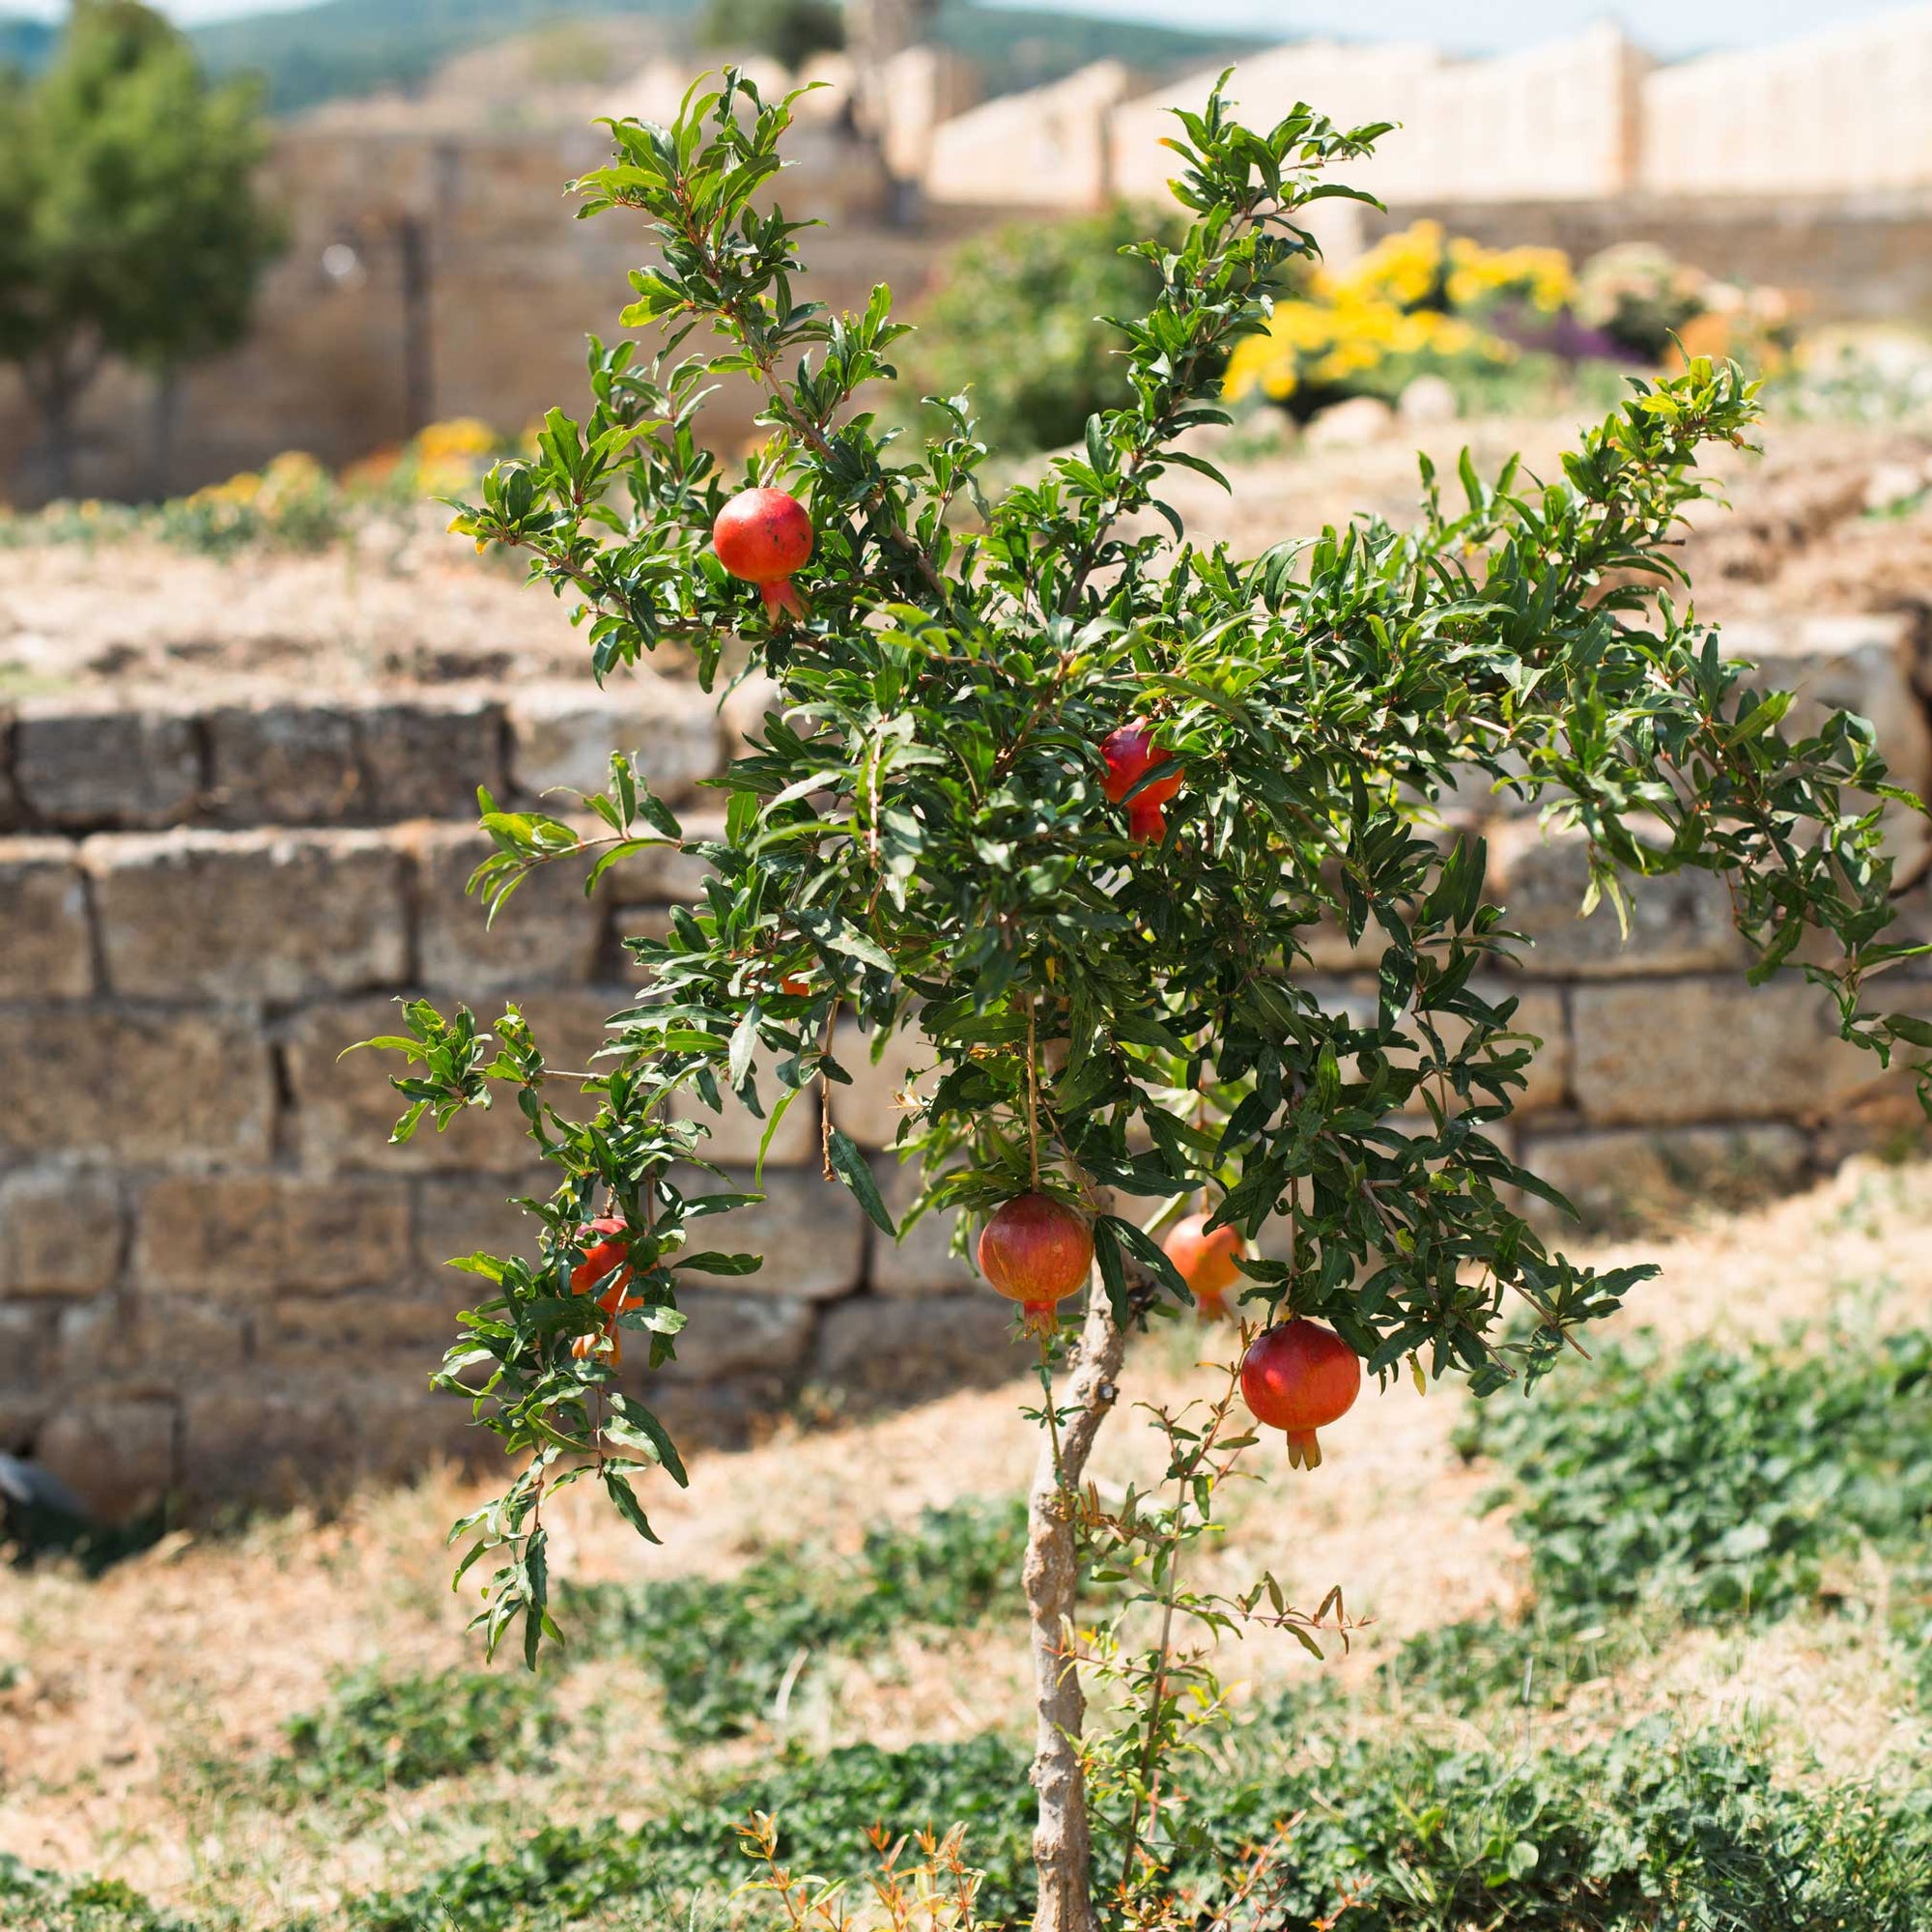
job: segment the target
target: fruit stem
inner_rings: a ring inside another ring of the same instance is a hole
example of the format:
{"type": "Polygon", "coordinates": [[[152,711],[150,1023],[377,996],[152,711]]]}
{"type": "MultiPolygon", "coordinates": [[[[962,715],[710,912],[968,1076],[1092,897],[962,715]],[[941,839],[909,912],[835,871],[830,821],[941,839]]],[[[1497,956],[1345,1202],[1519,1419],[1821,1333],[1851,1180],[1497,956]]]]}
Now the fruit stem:
{"type": "Polygon", "coordinates": [[[1318,1436],[1314,1430],[1287,1433],[1290,1466],[1313,1470],[1321,1466],[1322,1458],[1318,1436]]]}
{"type": "Polygon", "coordinates": [[[1039,1178],[1035,1003],[1030,995],[1022,995],[1026,1002],[1027,1027],[1026,1106],[1032,1187],[1037,1192],[1039,1178]]]}

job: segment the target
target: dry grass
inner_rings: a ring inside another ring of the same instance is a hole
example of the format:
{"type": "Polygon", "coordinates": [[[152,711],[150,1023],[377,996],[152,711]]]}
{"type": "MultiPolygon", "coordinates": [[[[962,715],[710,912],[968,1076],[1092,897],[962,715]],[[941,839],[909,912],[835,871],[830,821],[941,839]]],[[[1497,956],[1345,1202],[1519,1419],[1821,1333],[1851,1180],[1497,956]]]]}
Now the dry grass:
{"type": "MultiPolygon", "coordinates": [[[[277,1803],[259,1776],[287,1718],[323,1702],[338,1670],[377,1662],[398,1670],[475,1664],[462,1604],[448,1593],[441,1532],[471,1488],[440,1472],[407,1491],[367,1494],[338,1520],[266,1520],[229,1538],[178,1536],[90,1584],[56,1569],[0,1574],[0,1662],[24,1671],[0,1696],[0,1849],[58,1868],[114,1873],[160,1901],[266,1925],[374,1885],[405,1881],[469,1844],[558,1819],[644,1815],[664,1782],[691,1768],[662,1731],[649,1680],[624,1660],[566,1664],[554,1691],[572,1724],[553,1771],[534,1777],[491,1771],[362,1804],[277,1803]]],[[[1522,1562],[1503,1520],[1482,1509],[1492,1473],[1463,1465],[1448,1441],[1463,1399],[1444,1388],[1420,1397],[1406,1381],[1366,1399],[1333,1438],[1321,1475],[1244,1488],[1216,1565],[1232,1582],[1268,1567],[1308,1605],[1339,1581],[1352,1613],[1372,1620],[1340,1671],[1358,1683],[1404,1635],[1516,1604],[1522,1562]]],[[[755,1450],[696,1456],[689,1492],[661,1492],[651,1506],[666,1548],[644,1549],[576,1491],[556,1522],[554,1567],[581,1578],[730,1573],[760,1541],[802,1536],[851,1548],[870,1518],[909,1520],[927,1503],[1018,1492],[1031,1470],[1036,1441],[1012,1391],[975,1392],[837,1433],[783,1434],[755,1450]]],[[[1665,1269],[1629,1314],[1678,1343],[1695,1334],[1763,1335],[1830,1318],[1881,1327],[1932,1320],[1932,1168],[1856,1163],[1809,1195],[1658,1242],[1619,1244],[1614,1259],[1654,1256],[1665,1269]]],[[[1641,1711],[1676,1710],[1690,1721],[1753,1722],[1783,1760],[1861,1774],[1927,1745],[1926,1728],[1877,1638],[1799,1619],[1759,1631],[1687,1633],[1543,1721],[1567,1735],[1599,1732],[1641,1711]]],[[[786,1715],[787,1733],[815,1749],[861,1737],[889,1747],[1024,1722],[1026,1666],[1016,1632],[997,1628],[922,1643],[909,1634],[884,1655],[830,1662],[808,1673],[786,1715]]],[[[1209,1387],[1199,1333],[1176,1331],[1144,1343],[1130,1368],[1130,1396],[1168,1404],[1209,1387]]],[[[1320,1668],[1285,1638],[1250,1641],[1225,1664],[1246,1696],[1320,1668]]],[[[1125,1414],[1101,1441],[1104,1480],[1157,1473],[1155,1435],[1125,1414]]],[[[753,1762],[771,1748],[769,1733],[699,1754],[705,1768],[753,1762]]]]}

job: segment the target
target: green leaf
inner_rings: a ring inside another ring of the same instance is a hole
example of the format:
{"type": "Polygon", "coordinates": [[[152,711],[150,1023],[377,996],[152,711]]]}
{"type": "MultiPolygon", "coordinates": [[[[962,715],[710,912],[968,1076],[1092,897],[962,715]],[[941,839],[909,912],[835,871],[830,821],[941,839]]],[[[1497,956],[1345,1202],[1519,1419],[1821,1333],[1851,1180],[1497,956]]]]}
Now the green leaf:
{"type": "Polygon", "coordinates": [[[880,1195],[868,1164],[863,1153],[849,1136],[836,1126],[830,1129],[827,1139],[827,1154],[833,1170],[854,1194],[869,1219],[888,1236],[897,1238],[897,1232],[880,1195]]]}
{"type": "Polygon", "coordinates": [[[653,1544],[661,1544],[662,1539],[655,1533],[628,1480],[616,1470],[607,1466],[601,1474],[605,1490],[621,1516],[641,1538],[653,1544]]]}
{"type": "Polygon", "coordinates": [[[759,1271],[764,1258],[756,1254],[705,1251],[699,1253],[678,1256],[673,1264],[680,1268],[701,1271],[723,1276],[747,1276],[759,1271]]]}

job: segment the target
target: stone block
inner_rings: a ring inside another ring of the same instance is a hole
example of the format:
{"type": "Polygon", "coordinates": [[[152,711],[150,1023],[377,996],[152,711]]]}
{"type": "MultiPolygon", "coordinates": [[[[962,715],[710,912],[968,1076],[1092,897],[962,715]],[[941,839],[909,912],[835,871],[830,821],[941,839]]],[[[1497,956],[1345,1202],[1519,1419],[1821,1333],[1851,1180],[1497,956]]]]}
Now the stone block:
{"type": "MultiPolygon", "coordinates": [[[[1724,654],[1753,660],[1746,680],[1762,688],[1791,690],[1797,698],[1780,728],[1792,740],[1814,732],[1832,711],[1850,711],[1870,721],[1893,780],[1924,799],[1932,789],[1932,727],[1914,689],[1918,651],[1912,617],[1894,612],[1807,616],[1779,623],[1726,624],[1719,637],[1724,654]]],[[[1932,838],[1932,828],[1921,814],[1890,804],[1886,808],[1889,845],[1903,869],[1921,860],[1932,838]]]]}
{"type": "Polygon", "coordinates": [[[256,1315],[253,1356],[270,1373],[338,1369],[352,1364],[415,1364],[425,1383],[458,1335],[456,1313],[472,1298],[460,1291],[441,1294],[418,1290],[401,1293],[390,1291],[280,1298],[270,1301],[256,1315]]]}
{"type": "Polygon", "coordinates": [[[177,823],[192,814],[200,800],[203,779],[197,722],[190,713],[155,707],[130,709],[108,702],[93,703],[71,697],[23,700],[14,726],[14,782],[24,810],[37,822],[71,829],[148,828],[177,823]]]}
{"type": "Polygon", "coordinates": [[[515,1196],[544,1197],[554,1181],[554,1170],[550,1178],[540,1172],[512,1178],[459,1175],[426,1178],[418,1184],[415,1219],[417,1271],[425,1279],[457,1284],[470,1300],[485,1298],[492,1288],[487,1281],[447,1269],[449,1260],[481,1252],[501,1256],[534,1256],[541,1223],[512,1203],[515,1196]]]}
{"type": "Polygon", "coordinates": [[[91,1516],[106,1523],[124,1522],[156,1506],[178,1481],[175,1405],[164,1399],[89,1401],[61,1409],[37,1433],[35,1458],[74,1492],[91,1516]]]}
{"type": "Polygon", "coordinates": [[[248,1359],[252,1337],[248,1311],[192,1291],[182,1295],[130,1297],[109,1293],[63,1307],[58,1314],[55,1370],[62,1384],[122,1399],[168,1398],[224,1369],[238,1369],[248,1359]]]}
{"type": "Polygon", "coordinates": [[[904,1028],[889,1041],[877,1063],[871,1058],[872,1037],[846,1022],[836,1030],[833,1055],[852,1078],[849,1086],[833,1081],[828,1088],[832,1122],[866,1149],[890,1149],[895,1145],[900,1126],[909,1114],[899,1101],[909,1089],[931,1092],[935,1063],[932,1050],[915,1027],[904,1028]]]}
{"type": "Polygon", "coordinates": [[[430,1390],[426,1371],[412,1360],[330,1372],[323,1365],[253,1369],[247,1378],[194,1389],[183,1401],[182,1484],[198,1501],[238,1500],[275,1506],[345,1496],[359,1484],[414,1478],[440,1460],[498,1456],[495,1439],[474,1427],[467,1402],[430,1390]]]}
{"type": "Polygon", "coordinates": [[[94,976],[85,887],[72,844],[55,838],[0,838],[0,1000],[84,999],[92,992],[94,976]]]}
{"type": "MultiPolygon", "coordinates": [[[[952,1231],[960,1217],[955,1211],[924,1215],[895,1242],[875,1230],[872,1239],[870,1285],[876,1293],[895,1296],[926,1296],[985,1288],[971,1261],[951,1251],[952,1231]]],[[[917,1163],[902,1164],[891,1153],[873,1155],[870,1166],[894,1224],[902,1226],[902,1216],[919,1191],[917,1163]]]]}
{"type": "Polygon", "coordinates": [[[404,701],[359,707],[355,718],[361,771],[368,796],[361,814],[391,820],[420,817],[474,820],[478,785],[485,786],[500,799],[504,790],[502,708],[498,702],[481,694],[419,694],[404,701]]]}
{"type": "Polygon", "coordinates": [[[239,1500],[280,1506],[345,1492],[354,1480],[360,1456],[372,1443],[377,1424],[356,1395],[369,1378],[308,1378],[298,1392],[273,1386],[254,1376],[229,1385],[201,1386],[188,1391],[182,1404],[181,1471],[184,1488],[200,1502],[239,1500]]]}
{"type": "Polygon", "coordinates": [[[1830,1112],[1881,1074],[1876,1059],[1838,1039],[1834,1009],[1824,994],[1800,980],[1781,979],[1756,990],[1730,977],[1577,985],[1571,990],[1575,1099],[1585,1120],[1594,1124],[1648,1124],[1816,1117],[1830,1112]]]}
{"type": "Polygon", "coordinates": [[[0,1301],[0,1387],[14,1392],[35,1387],[45,1378],[53,1332],[52,1311],[43,1303],[0,1301]]]}
{"type": "Polygon", "coordinates": [[[239,1015],[117,1008],[0,1010],[0,1151],[37,1159],[66,1153],[188,1168],[267,1161],[273,1128],[275,1094],[268,1045],[257,1030],[239,1015]]]}
{"type": "Polygon", "coordinates": [[[1722,880],[1712,873],[1689,870],[1662,877],[1625,879],[1631,898],[1628,939],[1622,932],[1614,906],[1601,902],[1586,919],[1578,916],[1588,883],[1588,840],[1578,830],[1547,834],[1535,820],[1521,820],[1497,827],[1491,836],[1489,891],[1505,908],[1505,925],[1527,936],[1516,970],[1537,978],[1611,978],[1718,971],[1747,965],[1750,954],[1733,923],[1731,895],[1722,880]]]}
{"type": "Polygon", "coordinates": [[[16,1171],[0,1179],[0,1293],[85,1298],[111,1286],[119,1273],[124,1237],[124,1217],[114,1176],[86,1168],[39,1167],[16,1171]]]}
{"type": "MultiPolygon", "coordinates": [[[[811,1342],[816,1317],[810,1301],[776,1295],[681,1285],[678,1303],[690,1319],[676,1339],[677,1358],[657,1372],[659,1378],[671,1381],[713,1382],[740,1377],[783,1377],[804,1361],[811,1342]]],[[[639,1364],[647,1358],[648,1336],[630,1332],[625,1341],[627,1363],[634,1350],[639,1364]]],[[[747,1285],[755,1290],[761,1278],[753,1275],[747,1285]]]]}
{"type": "MultiPolygon", "coordinates": [[[[1577,1208],[1582,1231],[1622,1233],[1680,1216],[1689,1209],[1713,1207],[1733,1209],[1798,1184],[1810,1162],[1810,1140],[1802,1130],[1781,1122],[1744,1125],[1526,1135],[1520,1156],[1522,1165],[1566,1195],[1577,1208]]],[[[1522,1209],[1536,1226],[1558,1236],[1578,1231],[1578,1224],[1548,1203],[1529,1195],[1522,1209]]]]}
{"type": "Polygon", "coordinates": [[[291,700],[223,705],[211,711],[207,720],[212,760],[212,815],[227,826],[332,824],[367,815],[374,802],[360,765],[356,721],[352,707],[291,700]]]}
{"type": "Polygon", "coordinates": [[[57,1405],[57,1398],[52,1388],[43,1383],[36,1388],[14,1392],[0,1391],[0,1453],[21,1456],[31,1455],[34,1438],[57,1405]]]}
{"type": "MultiPolygon", "coordinates": [[[[696,685],[639,670],[615,676],[601,691],[592,685],[563,682],[517,686],[509,701],[512,781],[519,793],[533,799],[554,791],[591,795],[609,790],[611,753],[620,751],[632,755],[636,772],[659,797],[672,804],[690,795],[697,781],[716,775],[722,761],[722,733],[715,701],[696,685]]],[[[552,809],[574,800],[551,800],[552,809]]]]}
{"type": "Polygon", "coordinates": [[[984,1288],[977,1293],[949,1294],[911,1300],[857,1297],[828,1310],[821,1322],[812,1363],[814,1378],[856,1396],[891,1403],[938,1396],[964,1386],[992,1386],[1024,1373],[1037,1362],[1035,1345],[1014,1341],[1013,1306],[984,1288]]]}
{"type": "Polygon", "coordinates": [[[325,1178],[280,1174],[226,1174],[200,1178],[165,1177],[150,1182],[137,1194],[133,1278],[142,1290],[207,1294],[239,1301],[261,1301],[285,1293],[313,1293],[404,1282],[414,1270],[408,1184],[399,1178],[325,1178]]]}
{"type": "MultiPolygon", "coordinates": [[[[712,1111],[694,1091],[687,1091],[671,1110],[677,1117],[696,1121],[710,1131],[700,1150],[704,1157],[724,1164],[753,1168],[758,1160],[760,1144],[785,1093],[772,1074],[768,1058],[753,1063],[763,1117],[753,1114],[726,1091],[723,1112],[712,1111]]],[[[802,1166],[818,1162],[820,1155],[820,1096],[815,1084],[793,1098],[773,1134],[765,1154],[766,1168],[802,1166]]]]}
{"type": "Polygon", "coordinates": [[[536,868],[487,923],[483,900],[466,893],[466,883],[492,848],[486,837],[468,826],[416,827],[412,838],[418,865],[418,949],[421,979],[432,987],[517,996],[535,986],[584,981],[596,975],[604,949],[608,895],[601,890],[586,899],[582,889],[589,860],[560,861],[536,868]]]}
{"type": "MultiPolygon", "coordinates": [[[[857,1291],[864,1278],[868,1223],[851,1193],[838,1181],[827,1181],[816,1169],[768,1169],[764,1172],[763,1202],[693,1222],[690,1248],[759,1253],[764,1258],[762,1269],[744,1280],[744,1293],[810,1300],[829,1300],[857,1291]]],[[[752,1191],[751,1172],[727,1170],[723,1180],[695,1169],[674,1170],[674,1182],[688,1196],[726,1190],[752,1191]]]]}
{"type": "MultiPolygon", "coordinates": [[[[674,846],[654,847],[626,859],[606,875],[614,902],[624,908],[696,902],[701,895],[711,867],[696,855],[674,846]]],[[[721,840],[724,833],[721,814],[694,811],[679,815],[687,843],[721,840]]],[[[620,929],[631,934],[644,929],[634,917],[625,919],[620,929]]]]}
{"type": "Polygon", "coordinates": [[[159,835],[112,835],[87,839],[80,851],[95,893],[106,980],[111,990],[129,997],[286,1002],[405,983],[410,969],[406,854],[381,832],[180,831],[159,835]]]}

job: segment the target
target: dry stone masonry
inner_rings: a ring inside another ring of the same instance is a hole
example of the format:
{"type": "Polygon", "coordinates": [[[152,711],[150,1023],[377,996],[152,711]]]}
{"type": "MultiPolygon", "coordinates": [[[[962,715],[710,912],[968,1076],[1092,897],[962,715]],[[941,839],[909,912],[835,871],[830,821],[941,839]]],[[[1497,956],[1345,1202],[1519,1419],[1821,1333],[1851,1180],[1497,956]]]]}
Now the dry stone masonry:
{"type": "MultiPolygon", "coordinates": [[[[394,1001],[417,990],[493,1015],[514,997],[563,1068],[582,1068],[632,990],[618,935],[657,929],[698,883],[693,862],[662,853],[616,871],[587,900],[568,867],[535,875],[488,930],[464,883],[486,846],[472,825],[476,782],[518,802],[600,781],[611,748],[639,751],[659,790],[696,822],[727,738],[710,699],[680,680],[639,676],[602,695],[586,684],[142,702],[39,696],[0,720],[0,1448],[42,1458],[105,1512],[130,1512],[172,1492],[198,1502],[288,1497],[365,1477],[401,1476],[469,1445],[465,1406],[425,1385],[473,1281],[442,1266],[450,1256],[519,1246],[529,1225],[511,1201],[544,1185],[513,1109],[474,1114],[395,1150],[388,1059],[345,1048],[395,1027],[394,1001]]],[[[1449,816],[1488,832],[1495,887],[1530,946],[1498,986],[1519,995],[1522,1027],[1543,1039],[1517,1129],[1520,1155],[1603,1221],[1678,1199],[1796,1181],[1849,1147],[1899,1132],[1910,1105],[1836,1037],[1816,994],[1796,978],[1748,991],[1722,886],[1692,875],[1640,892],[1627,940],[1607,909],[1578,921],[1587,869],[1581,844],[1480,795],[1456,801],[1449,816]]],[[[694,1293],[678,1363],[651,1392],[677,1427],[732,1435],[803,1401],[813,1408],[1010,1373],[1009,1314],[928,1224],[895,1247],[818,1171],[819,1121],[802,1100],[773,1139],[764,1205],[740,1211],[729,1236],[768,1256],[760,1275],[694,1293]]],[[[1812,693],[1873,714],[1906,782],[1925,788],[1932,761],[1903,625],[1870,618],[1743,639],[1812,693]]],[[[887,1202],[902,1208],[912,1182],[890,1154],[911,1066],[852,1036],[832,1114],[873,1155],[887,1202]]],[[[1373,1003],[1373,951],[1330,932],[1317,939],[1311,970],[1335,996],[1373,1003]]],[[[748,1176],[763,1124],[738,1112],[714,1120],[716,1158],[748,1176]]],[[[1932,1013],[1932,979],[1900,979],[1886,1004],[1932,1013]]]]}

